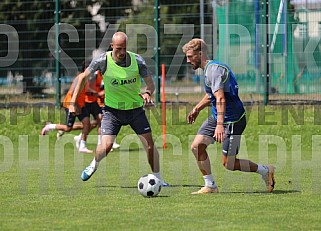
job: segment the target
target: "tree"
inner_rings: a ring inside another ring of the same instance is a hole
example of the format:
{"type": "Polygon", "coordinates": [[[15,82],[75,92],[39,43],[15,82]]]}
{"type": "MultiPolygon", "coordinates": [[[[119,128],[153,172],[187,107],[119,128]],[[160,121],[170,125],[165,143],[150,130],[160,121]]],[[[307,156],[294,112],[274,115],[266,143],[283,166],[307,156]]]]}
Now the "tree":
{"type": "Polygon", "coordinates": [[[19,56],[17,61],[11,66],[6,68],[6,70],[10,70],[14,73],[19,73],[23,75],[23,80],[25,84],[25,90],[32,93],[38,93],[43,89],[34,85],[33,76],[41,75],[44,68],[44,63],[48,61],[47,34],[49,28],[53,25],[54,13],[53,11],[54,7],[54,1],[34,1],[30,2],[5,0],[0,5],[0,11],[3,12],[0,16],[1,22],[12,26],[16,29],[19,36],[19,56]]]}
{"type": "MultiPolygon", "coordinates": [[[[13,26],[19,35],[19,56],[17,61],[12,65],[5,68],[1,68],[0,72],[0,76],[5,75],[7,71],[11,71],[15,73],[19,73],[23,75],[23,80],[26,86],[25,90],[34,94],[42,92],[44,86],[34,82],[34,77],[43,75],[44,70],[50,71],[54,71],[54,59],[48,48],[48,43],[47,39],[49,30],[55,25],[55,17],[54,13],[55,5],[55,1],[44,1],[37,0],[33,1],[11,0],[2,0],[0,7],[0,23],[13,26]]],[[[93,24],[92,17],[88,10],[88,6],[93,6],[98,3],[102,6],[99,11],[104,16],[108,16],[115,19],[109,21],[112,23],[124,14],[125,8],[117,7],[120,4],[126,4],[125,0],[111,1],[106,0],[98,1],[86,1],[75,0],[71,1],[60,1],[61,7],[61,22],[73,25],[77,30],[80,39],[78,43],[70,43],[67,34],[60,34],[60,45],[64,52],[69,56],[78,64],[85,58],[84,43],[85,24],[93,24]]],[[[0,55],[4,56],[7,51],[8,43],[7,39],[3,39],[0,43],[0,55]]],[[[98,39],[102,37],[103,33],[99,32],[98,39]]]]}
{"type": "MultiPolygon", "coordinates": [[[[176,59],[175,54],[178,50],[179,55],[183,56],[180,45],[182,37],[182,34],[176,33],[178,34],[164,34],[164,24],[175,24],[179,27],[180,24],[187,24],[194,25],[194,32],[190,30],[190,37],[200,37],[199,3],[194,0],[183,0],[179,1],[165,0],[160,0],[160,26],[159,30],[160,56],[160,62],[165,63],[167,67],[176,59]]],[[[124,30],[124,26],[128,24],[141,24],[139,23],[147,24],[154,27],[154,0],[148,0],[143,4],[133,9],[128,17],[121,20],[122,30],[124,30]]],[[[185,75],[185,65],[172,65],[175,69],[172,74],[176,74],[177,79],[182,79],[185,75]]],[[[144,38],[139,38],[137,46],[138,52],[144,53],[146,46],[146,42],[144,38]]],[[[205,23],[210,23],[211,19],[206,14],[205,23]]],[[[208,5],[206,3],[204,12],[207,12],[208,5]]],[[[145,34],[143,30],[141,34],[145,34]]]]}

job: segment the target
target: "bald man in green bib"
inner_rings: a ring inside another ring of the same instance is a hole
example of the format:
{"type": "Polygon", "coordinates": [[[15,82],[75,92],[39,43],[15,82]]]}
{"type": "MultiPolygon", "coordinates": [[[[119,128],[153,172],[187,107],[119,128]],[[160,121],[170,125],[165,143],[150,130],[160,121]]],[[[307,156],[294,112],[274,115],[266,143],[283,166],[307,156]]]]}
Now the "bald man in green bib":
{"type": "Polygon", "coordinates": [[[103,116],[101,126],[102,144],[97,146],[95,157],[88,167],[82,173],[80,178],[84,181],[88,181],[98,167],[100,162],[110,151],[114,141],[122,126],[130,125],[140,139],[147,153],[148,162],[154,175],[161,180],[163,186],[169,186],[162,178],[160,172],[159,153],[154,144],[151,127],[144,110],[143,106],[152,103],[151,96],[155,89],[154,83],[148,70],[144,59],[139,55],[126,50],[128,38],[126,34],[122,32],[117,32],[112,36],[111,46],[112,50],[104,53],[100,56],[92,61],[86,70],[78,76],[79,80],[70,103],[69,112],[75,112],[74,104],[85,83],[96,71],[100,71],[103,77],[105,93],[105,106],[103,109],[103,116]],[[141,79],[143,79],[146,85],[146,89],[141,94],[141,79]]]}

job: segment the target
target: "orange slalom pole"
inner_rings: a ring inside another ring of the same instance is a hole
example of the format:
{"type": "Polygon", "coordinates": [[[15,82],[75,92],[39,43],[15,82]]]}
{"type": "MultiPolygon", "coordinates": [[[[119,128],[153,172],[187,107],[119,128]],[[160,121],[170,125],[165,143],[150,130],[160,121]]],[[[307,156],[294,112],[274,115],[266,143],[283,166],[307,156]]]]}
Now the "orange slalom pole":
{"type": "Polygon", "coordinates": [[[167,145],[166,147],[166,107],[165,90],[165,64],[162,64],[161,69],[162,75],[161,88],[162,92],[161,96],[162,104],[162,123],[163,141],[163,149],[166,149],[167,145]]]}

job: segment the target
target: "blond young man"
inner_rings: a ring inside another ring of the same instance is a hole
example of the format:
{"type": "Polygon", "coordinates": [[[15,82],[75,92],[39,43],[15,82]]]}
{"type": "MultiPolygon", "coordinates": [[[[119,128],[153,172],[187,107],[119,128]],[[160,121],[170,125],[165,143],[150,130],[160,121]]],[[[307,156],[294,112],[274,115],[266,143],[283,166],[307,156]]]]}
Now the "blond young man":
{"type": "Polygon", "coordinates": [[[249,160],[236,158],[240,148],[241,136],[246,126],[246,113],[243,104],[238,95],[238,85],[235,76],[229,67],[225,64],[210,60],[207,53],[208,49],[207,45],[202,39],[194,38],[183,46],[183,52],[186,54],[187,62],[191,64],[194,70],[203,68],[205,76],[204,83],[206,94],[188,115],[187,122],[191,124],[195,121],[200,111],[211,104],[212,113],[199,129],[197,134],[191,146],[191,149],[197,161],[198,166],[203,176],[205,186],[191,194],[198,194],[217,193],[218,189],[212,173],[210,160],[206,149],[208,145],[216,141],[222,144],[222,163],[225,168],[232,171],[255,172],[259,173],[266,184],[268,192],[272,192],[275,184],[274,175],[274,167],[271,165],[265,165],[257,164],[249,160]]]}

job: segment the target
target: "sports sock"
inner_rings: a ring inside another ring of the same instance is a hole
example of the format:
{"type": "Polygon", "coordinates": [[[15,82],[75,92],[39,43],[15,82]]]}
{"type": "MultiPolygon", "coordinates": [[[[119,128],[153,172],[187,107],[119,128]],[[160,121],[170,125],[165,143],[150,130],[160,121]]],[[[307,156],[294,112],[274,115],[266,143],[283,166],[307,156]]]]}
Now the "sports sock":
{"type": "Polygon", "coordinates": [[[208,175],[204,175],[203,177],[205,184],[206,187],[216,188],[217,187],[216,185],[212,174],[208,175]]]}
{"type": "Polygon", "coordinates": [[[258,164],[257,163],[258,167],[256,172],[262,175],[266,175],[268,172],[268,168],[267,167],[260,164],[258,164]]]}
{"type": "Polygon", "coordinates": [[[50,130],[52,130],[56,129],[56,124],[49,124],[47,125],[49,129],[50,130]]]}
{"type": "Polygon", "coordinates": [[[100,162],[96,161],[95,156],[90,165],[91,166],[95,168],[98,168],[99,163],[100,162]]]}
{"type": "Polygon", "coordinates": [[[162,178],[160,172],[156,172],[158,173],[153,173],[154,177],[155,176],[162,181],[164,180],[162,178]]]}
{"type": "Polygon", "coordinates": [[[79,149],[85,148],[86,146],[86,141],[82,140],[81,139],[79,149]]]}

